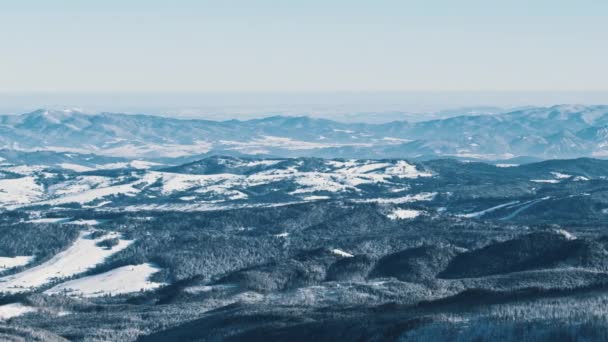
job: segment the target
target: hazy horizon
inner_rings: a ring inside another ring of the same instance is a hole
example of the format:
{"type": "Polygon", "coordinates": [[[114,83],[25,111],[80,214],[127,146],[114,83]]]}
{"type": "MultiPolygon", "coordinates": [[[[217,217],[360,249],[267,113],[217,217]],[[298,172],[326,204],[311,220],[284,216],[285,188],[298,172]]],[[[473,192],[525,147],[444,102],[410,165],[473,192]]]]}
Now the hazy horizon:
{"type": "Polygon", "coordinates": [[[219,120],[260,118],[276,115],[301,115],[345,121],[382,122],[401,118],[409,120],[434,116],[453,112],[480,109],[490,112],[533,106],[546,107],[565,104],[596,105],[608,104],[608,92],[487,92],[338,92],[314,93],[115,93],[0,93],[0,114],[21,114],[43,108],[57,110],[74,108],[93,113],[100,112],[137,113],[184,118],[195,118],[219,120]]]}

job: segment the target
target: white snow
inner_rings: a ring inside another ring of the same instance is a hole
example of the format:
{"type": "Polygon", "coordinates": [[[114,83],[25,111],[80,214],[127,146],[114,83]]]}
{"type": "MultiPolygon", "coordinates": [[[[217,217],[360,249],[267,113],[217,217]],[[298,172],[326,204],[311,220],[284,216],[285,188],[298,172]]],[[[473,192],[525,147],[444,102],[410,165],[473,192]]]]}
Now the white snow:
{"type": "Polygon", "coordinates": [[[82,219],[70,221],[70,218],[37,218],[39,219],[34,219],[26,221],[28,223],[34,223],[51,224],[56,223],[63,224],[84,225],[91,226],[99,224],[103,222],[99,220],[90,219],[92,220],[86,220],[82,219]]]}
{"type": "Polygon", "coordinates": [[[425,213],[424,212],[419,210],[405,209],[396,209],[386,216],[392,220],[393,220],[413,219],[425,213]]]}
{"type": "Polygon", "coordinates": [[[51,195],[62,195],[77,194],[94,188],[105,187],[110,186],[113,182],[121,180],[119,179],[113,179],[109,177],[95,176],[78,176],[78,177],[71,179],[67,181],[56,184],[48,188],[48,193],[51,195]]]}
{"type": "Polygon", "coordinates": [[[314,201],[330,199],[330,197],[328,196],[316,196],[312,195],[314,196],[309,196],[303,197],[303,200],[308,201],[314,201]]]}
{"type": "Polygon", "coordinates": [[[0,320],[6,320],[15,317],[23,315],[27,313],[34,312],[38,310],[34,307],[26,306],[20,303],[14,303],[10,304],[0,305],[0,320]]]}
{"type": "Polygon", "coordinates": [[[6,270],[17,267],[26,265],[33,261],[35,257],[33,256],[16,256],[14,257],[0,257],[0,272],[6,270]]]}
{"type": "Polygon", "coordinates": [[[235,185],[235,182],[243,178],[242,176],[231,174],[194,175],[190,174],[171,173],[165,172],[148,172],[143,179],[144,183],[151,184],[161,180],[162,185],[161,192],[164,194],[171,194],[196,188],[209,190],[209,187],[213,185],[220,185],[222,186],[214,188],[221,193],[224,190],[235,185]]]}
{"type": "Polygon", "coordinates": [[[555,232],[562,235],[568,240],[573,240],[577,239],[576,236],[575,236],[569,232],[563,229],[556,229],[555,232]]]}
{"type": "Polygon", "coordinates": [[[572,177],[572,175],[565,174],[558,172],[551,172],[552,175],[557,179],[567,179],[572,177]]]}
{"type": "Polygon", "coordinates": [[[433,173],[420,171],[415,166],[404,161],[399,161],[392,167],[390,167],[385,170],[385,174],[390,175],[396,176],[400,178],[411,178],[428,177],[432,177],[433,173]]]}
{"type": "Polygon", "coordinates": [[[336,255],[343,257],[352,257],[355,256],[351,254],[344,251],[340,249],[332,249],[331,252],[336,255]]]}
{"type": "Polygon", "coordinates": [[[399,204],[415,202],[422,201],[430,201],[434,199],[437,194],[436,192],[431,193],[427,192],[417,194],[404,196],[405,197],[389,198],[378,198],[358,200],[354,200],[354,202],[363,203],[372,203],[393,204],[399,204]]]}
{"type": "Polygon", "coordinates": [[[249,161],[238,163],[234,165],[230,165],[233,167],[246,167],[265,166],[269,166],[274,165],[282,161],[280,160],[252,160],[254,161],[249,161]]]}
{"type": "Polygon", "coordinates": [[[410,142],[413,140],[405,139],[390,137],[385,137],[381,139],[383,140],[393,144],[405,143],[410,142]]]}
{"type": "Polygon", "coordinates": [[[80,219],[81,220],[76,220],[68,222],[65,222],[65,224],[79,225],[92,226],[102,223],[102,221],[93,219],[88,220],[80,219]]]}
{"type": "Polygon", "coordinates": [[[340,170],[337,172],[352,174],[357,174],[368,173],[368,172],[388,167],[392,165],[393,164],[385,163],[370,163],[368,164],[363,164],[361,165],[340,170]]]}
{"type": "Polygon", "coordinates": [[[513,201],[506,203],[502,204],[483,210],[471,213],[463,214],[456,215],[456,216],[468,218],[478,218],[490,212],[506,207],[517,204],[520,202],[518,201],[513,201]]]}
{"type": "Polygon", "coordinates": [[[140,184],[137,182],[133,183],[97,188],[75,193],[62,197],[60,197],[36,203],[42,205],[47,204],[52,205],[56,205],[72,203],[78,203],[83,204],[91,202],[95,200],[110,196],[119,195],[123,195],[132,196],[140,192],[140,189],[135,188],[134,186],[140,184]]]}
{"type": "Polygon", "coordinates": [[[97,297],[107,295],[115,295],[155,289],[166,284],[153,282],[148,279],[161,269],[149,263],[144,264],[123,266],[104,273],[85,277],[65,282],[58,285],[46,291],[45,294],[66,294],[70,296],[91,297],[97,297]]]}
{"type": "Polygon", "coordinates": [[[134,160],[129,162],[120,162],[97,165],[96,164],[95,168],[100,170],[121,169],[125,168],[142,169],[148,169],[152,167],[163,165],[163,164],[152,162],[140,160],[134,160]]]}
{"type": "Polygon", "coordinates": [[[43,195],[43,187],[39,184],[37,184],[34,176],[27,176],[22,178],[12,179],[0,179],[0,204],[4,205],[29,203],[40,199],[43,195]]]}
{"type": "Polygon", "coordinates": [[[39,218],[37,219],[32,219],[25,222],[30,223],[49,224],[57,223],[61,223],[65,222],[69,220],[69,218],[39,218]]]}
{"type": "Polygon", "coordinates": [[[6,167],[2,167],[2,170],[26,176],[29,176],[34,174],[40,172],[46,168],[45,166],[39,165],[14,165],[12,166],[6,167]]]}
{"type": "Polygon", "coordinates": [[[358,165],[358,161],[356,160],[341,161],[335,160],[326,160],[325,163],[326,164],[335,168],[339,168],[352,167],[358,165]]]}
{"type": "Polygon", "coordinates": [[[296,194],[316,192],[322,191],[333,192],[337,192],[344,191],[350,188],[353,189],[353,187],[347,184],[343,184],[336,179],[330,174],[320,173],[315,172],[311,172],[304,176],[301,175],[295,179],[295,183],[303,187],[291,192],[291,194],[296,194]]]}
{"type": "Polygon", "coordinates": [[[65,250],[57,254],[49,260],[37,266],[27,269],[22,272],[0,278],[0,292],[13,293],[25,292],[42,286],[57,279],[69,277],[82,273],[104,262],[106,258],[128,247],[134,241],[128,240],[120,239],[118,244],[109,249],[103,247],[97,246],[97,243],[106,239],[120,237],[119,233],[110,233],[95,239],[89,237],[90,231],[88,232],[82,232],[73,244],[65,250]]]}
{"type": "MultiPolygon", "coordinates": [[[[13,209],[29,205],[46,205],[57,206],[74,203],[85,205],[110,205],[113,196],[136,196],[143,192],[148,199],[186,191],[181,197],[183,201],[198,198],[209,203],[213,201],[232,201],[248,199],[245,188],[287,181],[294,183],[298,186],[289,193],[293,195],[303,194],[306,201],[324,199],[327,192],[361,192],[360,186],[366,184],[384,184],[390,189],[408,190],[409,185],[397,182],[396,178],[414,178],[434,176],[431,172],[418,170],[416,166],[405,161],[387,161],[379,162],[360,160],[337,161],[326,161],[327,166],[318,171],[298,171],[303,162],[284,168],[274,168],[248,175],[226,173],[202,175],[152,171],[134,171],[129,175],[112,177],[85,175],[71,175],[70,179],[52,184],[46,189],[36,180],[43,175],[37,174],[16,179],[0,179],[0,206],[13,209]]],[[[273,165],[284,160],[237,160],[227,159],[226,163],[239,167],[244,166],[273,165]]],[[[404,203],[421,199],[408,197],[400,200],[394,198],[382,203],[404,203]]],[[[152,164],[141,161],[133,161],[130,165],[136,162],[142,163],[141,168],[152,164]]],[[[119,166],[115,163],[107,166],[119,166]]]]}

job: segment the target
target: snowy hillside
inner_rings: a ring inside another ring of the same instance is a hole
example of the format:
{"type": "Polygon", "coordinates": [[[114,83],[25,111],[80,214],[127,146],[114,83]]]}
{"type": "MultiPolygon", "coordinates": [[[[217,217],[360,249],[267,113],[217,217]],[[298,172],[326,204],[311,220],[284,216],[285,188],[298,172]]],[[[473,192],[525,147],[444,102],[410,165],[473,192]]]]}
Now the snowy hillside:
{"type": "Polygon", "coordinates": [[[159,171],[141,170],[138,164],[113,173],[105,169],[65,172],[60,170],[11,165],[0,166],[0,172],[6,172],[6,176],[11,178],[0,179],[0,207],[11,209],[27,207],[78,205],[83,207],[108,208],[116,207],[141,208],[165,207],[202,208],[206,205],[210,207],[226,204],[267,204],[288,202],[307,201],[317,198],[365,197],[380,191],[392,196],[397,193],[394,189],[406,189],[409,183],[419,178],[434,177],[432,172],[403,160],[377,161],[355,160],[281,159],[261,160],[224,157],[212,157],[201,161],[159,171]]]}

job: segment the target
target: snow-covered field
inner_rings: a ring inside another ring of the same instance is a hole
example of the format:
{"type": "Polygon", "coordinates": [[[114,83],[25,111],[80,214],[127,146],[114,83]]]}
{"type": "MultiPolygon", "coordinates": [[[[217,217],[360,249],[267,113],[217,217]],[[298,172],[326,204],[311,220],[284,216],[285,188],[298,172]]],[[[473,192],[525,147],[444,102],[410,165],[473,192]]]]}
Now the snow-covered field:
{"type": "Polygon", "coordinates": [[[42,224],[70,224],[75,225],[92,226],[97,225],[103,223],[103,221],[94,219],[85,220],[83,219],[73,220],[69,218],[60,217],[58,218],[41,218],[33,219],[26,221],[27,223],[42,224]]]}
{"type": "Polygon", "coordinates": [[[42,198],[44,194],[44,190],[42,186],[36,182],[36,178],[32,176],[27,176],[22,178],[12,179],[0,179],[0,205],[23,204],[34,202],[42,198]]]}
{"type": "MultiPolygon", "coordinates": [[[[232,173],[195,174],[144,170],[154,164],[137,161],[117,165],[107,164],[118,167],[126,166],[134,168],[130,174],[120,173],[115,176],[83,174],[62,174],[35,168],[24,168],[29,175],[15,179],[0,179],[0,207],[14,209],[26,206],[41,205],[60,206],[72,204],[79,204],[83,206],[110,206],[116,196],[141,198],[145,200],[153,198],[181,198],[195,207],[208,203],[215,203],[229,201],[241,201],[249,199],[248,191],[250,187],[280,185],[290,190],[286,193],[296,196],[301,195],[307,200],[326,198],[327,193],[361,193],[361,186],[374,184],[388,188],[406,189],[403,180],[434,176],[431,172],[420,170],[414,165],[402,160],[381,162],[362,160],[327,160],[309,166],[301,160],[293,162],[276,159],[264,160],[226,159],[217,162],[231,168],[261,168],[257,172],[242,174],[238,172],[232,173]],[[288,164],[275,166],[284,161],[288,164]]],[[[78,172],[79,166],[63,165],[78,172]]],[[[38,221],[38,223],[53,223],[50,221],[38,221]]]]}
{"type": "Polygon", "coordinates": [[[391,212],[391,213],[387,215],[387,217],[393,220],[413,219],[423,214],[424,214],[424,212],[419,210],[407,209],[396,209],[391,212]]]}
{"type": "Polygon", "coordinates": [[[16,256],[14,257],[0,257],[0,272],[6,270],[11,269],[17,267],[24,266],[28,264],[35,259],[34,258],[33,256],[16,256]]]}
{"type": "Polygon", "coordinates": [[[97,297],[107,295],[114,295],[130,293],[146,290],[152,290],[164,285],[164,284],[150,281],[149,278],[161,269],[149,263],[138,265],[132,265],[120,267],[107,272],[91,276],[84,277],[62,283],[46,291],[45,294],[64,294],[72,296],[91,297],[97,297]]]}
{"type": "Polygon", "coordinates": [[[37,288],[59,279],[73,276],[84,272],[104,262],[106,258],[128,247],[134,241],[128,240],[120,239],[118,244],[109,249],[96,245],[100,242],[109,238],[121,237],[116,233],[111,233],[94,239],[90,237],[91,231],[88,232],[82,232],[73,244],[65,250],[59,253],[46,262],[18,273],[0,278],[0,292],[15,293],[26,292],[37,288]]]}
{"type": "Polygon", "coordinates": [[[36,218],[38,219],[33,219],[26,221],[27,223],[44,224],[51,224],[64,223],[70,220],[69,218],[36,218]]]}
{"type": "Polygon", "coordinates": [[[95,200],[110,196],[121,195],[134,195],[140,191],[140,190],[134,187],[135,184],[125,184],[105,187],[101,187],[71,194],[64,196],[54,198],[49,200],[37,202],[34,204],[41,205],[57,205],[73,203],[78,203],[82,204],[89,203],[95,200]]]}
{"type": "Polygon", "coordinates": [[[26,306],[20,303],[12,303],[10,304],[0,305],[0,320],[6,320],[15,317],[23,315],[27,313],[38,311],[34,307],[26,306]]]}
{"type": "Polygon", "coordinates": [[[352,257],[355,256],[351,254],[340,249],[332,249],[331,252],[336,255],[343,257],[352,257]]]}

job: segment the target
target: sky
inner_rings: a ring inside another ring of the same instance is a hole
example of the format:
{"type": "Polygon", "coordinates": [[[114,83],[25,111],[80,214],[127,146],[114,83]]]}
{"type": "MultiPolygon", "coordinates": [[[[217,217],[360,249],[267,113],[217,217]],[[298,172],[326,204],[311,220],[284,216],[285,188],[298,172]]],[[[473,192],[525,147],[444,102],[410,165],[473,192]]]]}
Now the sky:
{"type": "Polygon", "coordinates": [[[18,97],[5,94],[141,94],[288,93],[459,93],[464,94],[497,93],[579,94],[571,98],[580,102],[608,101],[608,70],[606,63],[608,52],[608,1],[602,0],[399,0],[282,0],[170,0],[88,0],[2,0],[0,5],[0,100],[12,101],[18,97]]]}

